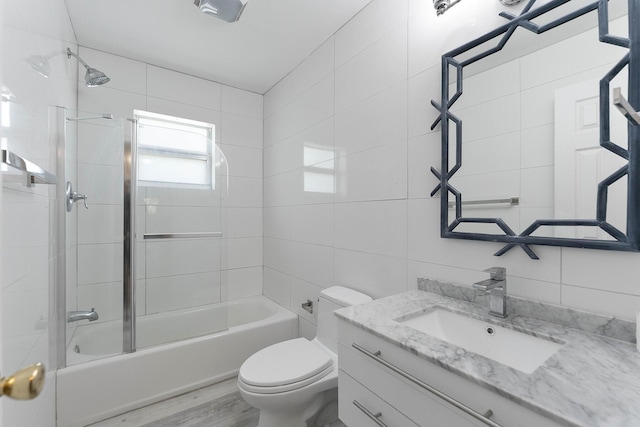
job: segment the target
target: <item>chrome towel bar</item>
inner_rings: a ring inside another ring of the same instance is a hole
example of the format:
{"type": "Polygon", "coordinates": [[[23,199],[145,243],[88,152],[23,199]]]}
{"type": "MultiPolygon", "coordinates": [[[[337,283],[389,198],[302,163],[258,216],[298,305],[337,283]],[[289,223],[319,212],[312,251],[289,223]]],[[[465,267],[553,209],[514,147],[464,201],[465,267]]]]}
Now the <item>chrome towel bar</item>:
{"type": "Polygon", "coordinates": [[[222,237],[222,232],[192,232],[188,233],[156,233],[144,234],[143,237],[144,240],[171,239],[182,239],[203,238],[222,237]]]}
{"type": "MultiPolygon", "coordinates": [[[[495,204],[508,204],[512,206],[519,205],[519,197],[509,197],[511,198],[493,199],[478,200],[464,201],[463,200],[462,205],[472,205],[495,204]]],[[[449,208],[455,207],[455,202],[449,202],[448,205],[449,208]]]]}
{"type": "Polygon", "coordinates": [[[26,182],[27,186],[32,186],[36,184],[56,184],[57,180],[56,176],[29,161],[6,149],[2,149],[2,162],[7,165],[26,173],[27,178],[26,182]]]}
{"type": "Polygon", "coordinates": [[[493,411],[489,410],[482,414],[449,396],[401,369],[381,358],[379,351],[374,353],[353,342],[352,347],[372,359],[386,367],[401,376],[436,396],[466,413],[474,418],[491,427],[502,427],[501,425],[488,418],[493,415],[493,411]]]}
{"type": "Polygon", "coordinates": [[[640,125],[640,113],[635,110],[629,103],[621,93],[621,87],[613,88],[613,103],[617,108],[632,124],[636,125],[640,125]]]}

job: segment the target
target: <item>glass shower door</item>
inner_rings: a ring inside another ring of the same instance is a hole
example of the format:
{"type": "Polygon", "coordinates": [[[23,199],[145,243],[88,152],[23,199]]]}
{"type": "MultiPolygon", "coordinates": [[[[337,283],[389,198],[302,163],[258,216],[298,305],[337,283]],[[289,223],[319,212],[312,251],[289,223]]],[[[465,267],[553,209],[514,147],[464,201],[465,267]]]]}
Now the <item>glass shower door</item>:
{"type": "Polygon", "coordinates": [[[69,200],[65,208],[66,264],[66,317],[70,320],[66,324],[66,366],[122,353],[123,280],[122,265],[123,241],[123,162],[124,120],[67,110],[65,121],[65,171],[67,195],[69,200]],[[91,315],[92,309],[97,314],[91,315]]]}
{"type": "Polygon", "coordinates": [[[224,270],[225,248],[223,242],[223,206],[226,196],[226,165],[213,140],[214,127],[210,124],[140,111],[136,111],[137,178],[136,183],[136,298],[136,345],[138,349],[218,332],[227,329],[227,314],[224,270]]]}

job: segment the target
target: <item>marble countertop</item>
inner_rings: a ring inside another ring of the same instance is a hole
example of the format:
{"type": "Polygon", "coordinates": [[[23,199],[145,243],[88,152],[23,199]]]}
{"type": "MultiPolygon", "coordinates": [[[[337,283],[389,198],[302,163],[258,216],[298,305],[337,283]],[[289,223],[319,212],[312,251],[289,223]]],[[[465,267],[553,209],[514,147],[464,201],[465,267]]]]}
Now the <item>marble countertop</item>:
{"type": "Polygon", "coordinates": [[[640,354],[631,343],[585,332],[540,320],[513,314],[506,319],[491,318],[486,307],[428,292],[416,290],[384,298],[362,305],[340,309],[335,312],[339,318],[349,322],[477,384],[567,426],[640,426],[640,354]],[[530,375],[448,343],[393,320],[414,312],[421,312],[435,304],[507,328],[525,330],[535,335],[544,336],[566,344],[530,375]]]}

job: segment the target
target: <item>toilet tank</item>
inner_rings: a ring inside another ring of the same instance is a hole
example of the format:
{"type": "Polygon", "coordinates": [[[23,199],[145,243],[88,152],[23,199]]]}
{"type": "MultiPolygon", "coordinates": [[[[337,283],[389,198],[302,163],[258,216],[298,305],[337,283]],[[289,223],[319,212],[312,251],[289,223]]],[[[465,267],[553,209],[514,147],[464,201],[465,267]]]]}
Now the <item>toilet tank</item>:
{"type": "Polygon", "coordinates": [[[337,319],[333,313],[336,310],[345,307],[366,303],[372,301],[372,298],[362,293],[345,287],[335,286],[323,290],[320,294],[318,309],[318,318],[316,339],[331,351],[337,354],[337,319]]]}

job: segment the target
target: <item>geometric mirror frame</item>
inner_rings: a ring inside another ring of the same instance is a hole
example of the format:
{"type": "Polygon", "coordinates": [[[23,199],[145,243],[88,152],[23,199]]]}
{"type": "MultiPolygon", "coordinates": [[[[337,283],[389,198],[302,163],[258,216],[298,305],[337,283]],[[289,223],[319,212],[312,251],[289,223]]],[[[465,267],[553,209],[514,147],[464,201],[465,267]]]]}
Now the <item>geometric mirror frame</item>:
{"type": "Polygon", "coordinates": [[[439,193],[441,200],[441,238],[448,238],[501,242],[506,245],[494,254],[500,256],[517,246],[524,250],[532,259],[539,259],[530,245],[545,245],[625,251],[640,251],[640,116],[637,112],[640,106],[640,0],[628,0],[629,38],[614,36],[609,34],[608,0],[598,0],[542,25],[534,24],[534,19],[570,2],[569,0],[555,0],[533,9],[537,0],[529,0],[520,15],[500,13],[508,22],[492,31],[443,55],[442,60],[442,85],[440,102],[431,101],[432,105],[440,112],[431,129],[441,124],[441,158],[440,171],[431,166],[431,171],[440,182],[431,193],[432,197],[439,193]],[[624,160],[624,165],[599,182],[597,186],[596,218],[578,219],[537,219],[517,235],[502,218],[469,217],[463,216],[463,196],[450,181],[461,168],[463,163],[462,120],[450,110],[463,93],[463,77],[464,67],[500,51],[519,27],[539,35],[597,9],[599,41],[628,49],[628,52],[599,80],[599,145],[624,160]],[[610,186],[620,180],[627,180],[626,230],[620,230],[607,221],[607,199],[610,186]],[[537,230],[544,226],[565,227],[597,227],[609,236],[608,240],[531,235],[537,230]],[[624,114],[628,121],[626,149],[610,140],[610,114],[624,114]],[[613,96],[613,103],[618,110],[611,111],[610,83],[626,66],[628,73],[628,102],[618,90],[613,96]],[[459,231],[460,225],[465,224],[493,224],[501,233],[495,234],[459,231]],[[499,40],[496,45],[483,51],[482,45],[491,40],[499,40]],[[450,88],[454,83],[450,81],[450,75],[455,75],[455,93],[450,88]],[[455,218],[449,219],[449,208],[455,208],[455,218]],[[469,57],[465,59],[455,59],[465,54],[469,57]],[[456,132],[450,132],[450,125],[456,132]],[[449,195],[454,198],[450,204],[449,195]]]}

